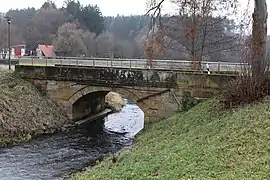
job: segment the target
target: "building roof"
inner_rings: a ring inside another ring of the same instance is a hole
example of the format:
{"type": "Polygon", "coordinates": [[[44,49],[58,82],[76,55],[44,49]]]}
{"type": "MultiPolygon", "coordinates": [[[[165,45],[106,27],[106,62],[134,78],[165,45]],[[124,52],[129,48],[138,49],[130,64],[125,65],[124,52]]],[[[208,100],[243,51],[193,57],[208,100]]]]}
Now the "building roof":
{"type": "Polygon", "coordinates": [[[43,45],[39,44],[38,47],[43,53],[46,57],[52,57],[56,56],[54,51],[54,47],[51,45],[43,45]]]}

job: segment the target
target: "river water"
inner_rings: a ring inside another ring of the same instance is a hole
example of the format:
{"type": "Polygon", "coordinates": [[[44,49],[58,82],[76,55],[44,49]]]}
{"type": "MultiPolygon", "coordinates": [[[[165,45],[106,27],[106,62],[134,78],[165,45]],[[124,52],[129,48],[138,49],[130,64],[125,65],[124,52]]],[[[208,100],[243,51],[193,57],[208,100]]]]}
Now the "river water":
{"type": "Polygon", "coordinates": [[[93,163],[98,159],[120,150],[125,147],[132,145],[133,137],[143,128],[144,120],[144,113],[135,105],[131,104],[127,104],[120,113],[111,114],[104,118],[104,128],[97,130],[90,125],[86,128],[70,132],[41,137],[24,144],[10,148],[0,149],[0,180],[57,180],[66,175],[82,170],[93,163]]]}

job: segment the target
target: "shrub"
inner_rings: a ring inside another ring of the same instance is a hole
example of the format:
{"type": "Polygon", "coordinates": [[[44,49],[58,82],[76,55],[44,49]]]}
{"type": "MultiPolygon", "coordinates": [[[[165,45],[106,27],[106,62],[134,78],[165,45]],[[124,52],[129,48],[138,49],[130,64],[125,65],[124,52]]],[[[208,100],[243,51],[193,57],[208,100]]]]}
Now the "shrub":
{"type": "Polygon", "coordinates": [[[241,70],[242,74],[234,80],[230,82],[229,83],[225,88],[218,99],[220,104],[225,108],[232,108],[240,106],[243,106],[254,102],[261,101],[265,96],[270,95],[270,79],[268,75],[269,73],[269,66],[267,61],[263,62],[262,63],[262,67],[263,66],[260,74],[256,75],[252,75],[252,69],[250,65],[244,66],[241,70]]]}
{"type": "Polygon", "coordinates": [[[267,77],[266,75],[258,76],[242,75],[235,80],[229,83],[225,89],[222,93],[219,99],[219,102],[226,108],[231,108],[248,104],[258,101],[262,100],[265,96],[270,95],[270,81],[267,77]]]}
{"type": "Polygon", "coordinates": [[[203,100],[204,99],[197,99],[191,95],[192,94],[188,91],[186,91],[183,93],[182,104],[182,109],[183,113],[185,111],[187,111],[195,106],[203,100]]]}

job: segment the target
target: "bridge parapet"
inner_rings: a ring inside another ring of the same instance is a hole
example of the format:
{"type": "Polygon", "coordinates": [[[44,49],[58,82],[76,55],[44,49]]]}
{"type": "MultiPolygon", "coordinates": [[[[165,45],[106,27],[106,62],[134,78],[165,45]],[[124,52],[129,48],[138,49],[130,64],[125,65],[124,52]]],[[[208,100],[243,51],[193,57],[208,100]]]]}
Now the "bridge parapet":
{"type": "Polygon", "coordinates": [[[84,84],[101,85],[107,85],[115,86],[119,85],[123,86],[138,86],[149,87],[172,88],[177,88],[177,83],[176,79],[177,77],[177,73],[173,71],[157,70],[147,70],[137,69],[119,68],[115,69],[109,68],[99,68],[87,67],[65,66],[36,66],[16,65],[15,71],[20,74],[23,78],[30,79],[50,80],[67,81],[71,81],[80,82],[84,84]]]}
{"type": "Polygon", "coordinates": [[[236,74],[212,74],[184,71],[176,71],[160,69],[149,70],[145,69],[114,68],[78,66],[42,66],[20,65],[16,65],[15,71],[20,74],[23,78],[27,79],[46,80],[63,81],[67,81],[80,82],[81,84],[96,85],[100,85],[108,87],[121,86],[135,86],[156,88],[191,89],[189,88],[213,89],[222,88],[229,81],[237,76],[236,74]]]}
{"type": "MultiPolygon", "coordinates": [[[[85,57],[63,57],[45,58],[47,57],[41,58],[32,56],[30,57],[21,57],[15,60],[18,62],[15,64],[26,65],[36,65],[55,66],[56,64],[60,64],[64,66],[67,65],[84,66],[99,67],[122,68],[134,68],[143,69],[149,66],[149,59],[133,59],[111,58],[85,57]]],[[[168,69],[184,71],[190,70],[194,70],[194,66],[200,64],[200,71],[207,71],[208,66],[210,71],[215,73],[232,72],[241,72],[244,66],[246,68],[250,66],[246,63],[222,62],[218,61],[216,62],[198,61],[194,61],[170,59],[155,59],[151,61],[152,66],[151,69],[168,69]]]]}

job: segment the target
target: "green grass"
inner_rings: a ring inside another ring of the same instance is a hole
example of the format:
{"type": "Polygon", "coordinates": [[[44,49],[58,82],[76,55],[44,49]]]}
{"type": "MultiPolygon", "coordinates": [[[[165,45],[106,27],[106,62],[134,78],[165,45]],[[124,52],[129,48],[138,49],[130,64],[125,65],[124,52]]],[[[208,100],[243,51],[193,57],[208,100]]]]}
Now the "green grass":
{"type": "Polygon", "coordinates": [[[149,179],[154,180],[207,179],[270,179],[270,103],[262,103],[229,112],[224,112],[217,115],[212,108],[213,100],[209,100],[202,103],[185,113],[178,114],[166,120],[149,125],[145,129],[138,137],[134,146],[130,151],[124,151],[117,155],[118,159],[117,163],[112,163],[111,157],[101,162],[84,172],[75,175],[70,179],[79,180],[144,180],[149,179]]]}

